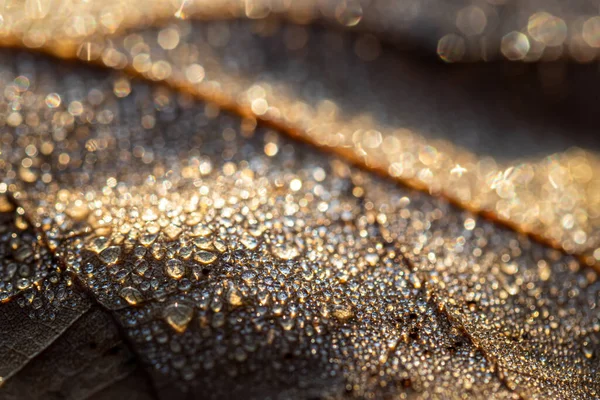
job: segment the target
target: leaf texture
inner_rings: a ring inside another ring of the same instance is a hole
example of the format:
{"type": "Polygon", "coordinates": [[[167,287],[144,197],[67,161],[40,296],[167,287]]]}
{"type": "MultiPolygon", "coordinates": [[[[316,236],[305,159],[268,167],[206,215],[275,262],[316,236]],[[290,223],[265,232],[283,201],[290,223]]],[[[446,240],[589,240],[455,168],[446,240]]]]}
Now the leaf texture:
{"type": "MultiPolygon", "coordinates": [[[[513,112],[488,112],[459,92],[450,111],[429,101],[440,87],[452,98],[454,83],[426,80],[430,75],[385,47],[372,63],[356,64],[356,42],[322,27],[306,28],[265,20],[257,22],[181,23],[129,33],[112,47],[144,78],[6,49],[0,65],[2,86],[0,158],[1,183],[0,266],[0,399],[43,398],[311,398],[520,399],[549,398],[586,399],[599,397],[600,317],[597,310],[600,288],[597,273],[581,260],[433,195],[397,183],[398,176],[383,177],[368,170],[387,145],[396,150],[394,157],[417,158],[430,173],[441,171],[444,157],[453,151],[431,138],[461,139],[449,133],[476,124],[487,144],[463,142],[475,152],[506,156],[523,150],[504,142],[496,121],[517,118],[513,112]],[[435,131],[402,151],[406,136],[372,130],[383,126],[435,131]],[[189,81],[206,74],[200,87],[178,85],[179,72],[189,81]],[[240,107],[220,110],[222,93],[232,97],[240,107]],[[400,70],[410,79],[384,80],[400,70]],[[170,51],[173,30],[177,33],[178,50],[170,51]],[[174,79],[159,79],[167,68],[174,79]],[[296,48],[304,34],[311,39],[296,48]],[[167,85],[147,82],[153,76],[167,85]]],[[[574,173],[560,182],[557,174],[555,184],[579,203],[574,207],[593,216],[595,202],[572,193],[588,189],[574,173]]],[[[595,154],[581,151],[564,155],[566,161],[595,165],[595,154]]],[[[546,153],[571,142],[557,129],[553,142],[535,147],[546,153]]],[[[523,126],[522,144],[536,141],[538,127],[523,126]]],[[[582,227],[591,239],[581,249],[592,250],[597,236],[594,223],[582,227]]],[[[518,193],[535,205],[547,187],[518,193]]],[[[549,173],[561,163],[532,168],[536,179],[549,173]]],[[[437,181],[418,176],[436,194],[437,181]]],[[[495,191],[492,204],[504,204],[503,192],[495,191]]],[[[564,225],[549,236],[572,235],[564,225]]],[[[479,170],[479,180],[469,180],[469,185],[486,185],[479,170]]],[[[558,221],[535,219],[549,228],[558,221]]],[[[435,176],[441,182],[450,175],[435,176]]]]}

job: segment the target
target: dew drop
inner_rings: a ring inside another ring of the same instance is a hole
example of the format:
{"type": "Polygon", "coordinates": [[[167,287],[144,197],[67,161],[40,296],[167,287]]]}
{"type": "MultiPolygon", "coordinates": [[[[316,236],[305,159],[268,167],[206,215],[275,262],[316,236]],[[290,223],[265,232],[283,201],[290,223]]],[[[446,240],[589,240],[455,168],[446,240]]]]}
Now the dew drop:
{"type": "Polygon", "coordinates": [[[200,251],[195,254],[194,259],[200,263],[205,265],[213,263],[217,258],[216,255],[210,252],[206,251],[200,251]]]}
{"type": "Polygon", "coordinates": [[[181,234],[182,230],[181,228],[171,224],[164,228],[163,231],[167,237],[171,240],[175,240],[181,234]]]}
{"type": "Polygon", "coordinates": [[[117,262],[121,252],[121,248],[118,246],[110,246],[102,251],[99,255],[99,257],[104,263],[109,264],[113,264],[117,262]]]}
{"type": "Polygon", "coordinates": [[[145,234],[140,237],[140,244],[147,247],[153,244],[156,239],[158,236],[158,234],[145,234]]]}
{"type": "Polygon", "coordinates": [[[258,240],[255,238],[249,235],[244,235],[246,236],[242,237],[241,242],[246,248],[250,250],[254,250],[257,246],[258,244],[258,240]]]}
{"type": "Polygon", "coordinates": [[[295,258],[299,256],[299,251],[297,247],[293,244],[289,243],[279,244],[273,247],[273,253],[278,257],[283,260],[290,260],[295,258]]]}
{"type": "Polygon", "coordinates": [[[59,95],[56,93],[51,93],[46,96],[45,101],[46,105],[50,108],[55,108],[59,107],[61,103],[61,99],[59,95]]]}
{"type": "Polygon", "coordinates": [[[29,287],[31,283],[29,279],[23,278],[17,281],[16,285],[19,290],[21,290],[25,289],[29,287]]]}
{"type": "Polygon", "coordinates": [[[594,356],[594,352],[593,348],[586,346],[583,347],[583,352],[584,356],[588,359],[590,359],[594,356]]]}
{"type": "Polygon", "coordinates": [[[164,314],[164,317],[167,323],[175,330],[180,333],[182,333],[185,331],[193,316],[193,309],[189,306],[179,303],[175,303],[166,307],[164,314]]]}
{"type": "Polygon", "coordinates": [[[505,274],[509,275],[513,275],[517,273],[518,271],[518,265],[515,263],[505,263],[501,265],[501,269],[505,274]]]}
{"type": "Polygon", "coordinates": [[[182,278],[185,273],[185,268],[180,260],[176,259],[172,259],[168,261],[167,260],[165,267],[165,273],[170,277],[177,280],[182,278]]]}
{"type": "Polygon", "coordinates": [[[211,240],[205,237],[198,237],[193,240],[194,245],[200,249],[205,250],[211,250],[213,249],[213,245],[211,240]]]}
{"type": "Polygon", "coordinates": [[[254,280],[256,276],[256,273],[252,271],[244,271],[241,276],[244,281],[248,284],[252,283],[254,280]]]}
{"type": "Polygon", "coordinates": [[[367,253],[365,256],[365,261],[371,266],[375,266],[379,260],[379,256],[375,253],[367,253]]]}
{"type": "Polygon", "coordinates": [[[221,253],[224,253],[227,249],[227,247],[225,243],[219,240],[215,240],[213,243],[215,249],[221,253]]]}
{"type": "Polygon", "coordinates": [[[125,300],[131,305],[135,305],[140,303],[143,299],[142,294],[135,288],[131,287],[127,286],[129,287],[125,287],[120,290],[120,296],[125,300]]]}
{"type": "Polygon", "coordinates": [[[196,225],[192,230],[192,236],[198,236],[207,237],[211,235],[212,234],[212,230],[211,230],[207,227],[203,225],[196,225]]]}
{"type": "Polygon", "coordinates": [[[332,313],[335,318],[343,322],[348,320],[354,316],[354,313],[351,307],[346,305],[339,305],[335,306],[332,313]]]}
{"type": "Polygon", "coordinates": [[[89,248],[92,251],[99,253],[108,247],[109,241],[109,239],[105,237],[100,237],[96,238],[90,243],[89,248]]]}
{"type": "Polygon", "coordinates": [[[231,287],[233,288],[230,288],[227,294],[227,299],[229,303],[233,306],[238,306],[242,304],[242,297],[239,291],[235,287],[231,287]]]}

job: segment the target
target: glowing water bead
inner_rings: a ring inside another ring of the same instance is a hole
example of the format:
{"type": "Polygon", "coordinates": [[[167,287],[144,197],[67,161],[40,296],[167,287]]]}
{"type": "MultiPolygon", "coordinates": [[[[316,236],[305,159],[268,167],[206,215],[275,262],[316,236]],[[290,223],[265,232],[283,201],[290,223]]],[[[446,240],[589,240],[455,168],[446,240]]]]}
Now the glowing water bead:
{"type": "Polygon", "coordinates": [[[272,247],[273,253],[278,257],[283,260],[291,260],[299,256],[300,252],[298,248],[295,244],[291,243],[286,243],[282,244],[278,244],[272,247]]]}
{"type": "Polygon", "coordinates": [[[180,260],[176,259],[171,259],[166,262],[165,267],[165,273],[170,277],[174,279],[180,279],[184,276],[185,272],[185,268],[183,264],[180,260]]]}
{"type": "Polygon", "coordinates": [[[600,16],[596,16],[588,19],[584,22],[582,30],[582,35],[584,40],[590,47],[599,48],[600,46],[600,16]]]}
{"type": "Polygon", "coordinates": [[[501,51],[504,56],[508,59],[512,61],[523,60],[527,55],[530,49],[530,44],[528,39],[526,35],[520,32],[513,31],[503,36],[501,43],[501,51]]]}
{"type": "Polygon", "coordinates": [[[463,167],[459,164],[456,164],[450,171],[451,175],[455,176],[459,178],[466,172],[467,172],[467,169],[463,167]]]}
{"type": "Polygon", "coordinates": [[[100,252],[99,257],[104,263],[111,265],[111,264],[115,264],[118,260],[121,253],[121,248],[118,246],[111,246],[107,248],[100,252]]]}
{"type": "Polygon", "coordinates": [[[164,310],[164,318],[169,325],[177,332],[182,333],[186,330],[188,325],[192,319],[193,315],[193,308],[187,305],[180,303],[176,302],[168,306],[164,310]]]}
{"type": "Polygon", "coordinates": [[[24,76],[18,76],[18,77],[14,79],[15,86],[18,91],[20,92],[24,92],[28,90],[30,86],[30,81],[28,77],[24,76]]]}
{"type": "Polygon", "coordinates": [[[532,38],[542,43],[547,46],[558,46],[564,43],[567,36],[567,24],[560,18],[554,16],[546,12],[539,12],[532,15],[529,19],[527,29],[532,38]]]}
{"type": "Polygon", "coordinates": [[[271,6],[270,2],[266,2],[263,0],[244,0],[243,2],[245,5],[245,13],[248,18],[253,19],[260,19],[264,18],[268,16],[271,10],[271,6]]]}
{"type": "Polygon", "coordinates": [[[194,255],[194,259],[200,263],[206,265],[211,264],[215,261],[216,261],[217,257],[215,254],[207,251],[199,251],[194,255]]]}
{"type": "Polygon", "coordinates": [[[131,92],[131,85],[128,79],[124,78],[122,78],[115,81],[113,87],[114,94],[118,97],[121,98],[128,96],[131,92]]]}
{"type": "Polygon", "coordinates": [[[335,15],[338,22],[343,25],[348,27],[352,27],[358,25],[361,20],[363,16],[363,10],[358,0],[345,0],[338,4],[335,10],[335,15]]]}
{"type": "Polygon", "coordinates": [[[55,93],[51,93],[46,96],[45,100],[45,104],[50,108],[56,108],[60,106],[61,102],[61,98],[59,94],[55,93]]]}
{"type": "Polygon", "coordinates": [[[185,71],[185,75],[189,82],[196,84],[201,82],[204,80],[205,76],[205,69],[200,65],[195,63],[188,66],[187,67],[185,71]]]}
{"type": "Polygon", "coordinates": [[[437,52],[438,56],[444,61],[449,63],[461,61],[465,55],[466,49],[466,45],[463,37],[456,34],[451,33],[444,36],[438,41],[437,52]]]}
{"type": "Polygon", "coordinates": [[[170,27],[161,30],[158,35],[157,39],[158,43],[163,49],[167,50],[171,50],[176,48],[180,41],[180,36],[179,32],[176,28],[170,27]]]}
{"type": "Polygon", "coordinates": [[[474,6],[469,6],[460,10],[457,14],[456,21],[456,25],[458,28],[464,35],[469,36],[480,35],[485,30],[487,23],[487,17],[484,11],[480,7],[474,6]]]}
{"type": "Polygon", "coordinates": [[[143,301],[143,297],[140,291],[133,287],[128,286],[122,288],[119,293],[122,298],[127,301],[128,304],[132,305],[136,305],[143,301]]]}

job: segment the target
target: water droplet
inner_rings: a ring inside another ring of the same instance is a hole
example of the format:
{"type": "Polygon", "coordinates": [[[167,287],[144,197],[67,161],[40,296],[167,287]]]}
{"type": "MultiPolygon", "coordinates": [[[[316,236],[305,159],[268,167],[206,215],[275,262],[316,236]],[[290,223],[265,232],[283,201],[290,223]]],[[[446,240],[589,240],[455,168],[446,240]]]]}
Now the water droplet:
{"type": "Polygon", "coordinates": [[[290,260],[295,258],[299,256],[299,250],[294,244],[290,243],[283,244],[278,244],[273,247],[273,253],[278,257],[283,260],[290,260]]]}
{"type": "Polygon", "coordinates": [[[164,314],[165,319],[168,324],[175,330],[180,333],[182,333],[185,331],[193,316],[193,309],[189,306],[179,303],[175,303],[166,307],[164,314]]]}
{"type": "Polygon", "coordinates": [[[171,259],[166,262],[165,269],[165,273],[170,277],[174,279],[181,279],[185,273],[185,268],[180,260],[176,259],[171,259]]]}
{"type": "Polygon", "coordinates": [[[89,214],[90,210],[89,209],[85,203],[75,203],[66,209],[66,214],[70,217],[75,220],[80,221],[84,220],[89,214]]]}
{"type": "Polygon", "coordinates": [[[56,93],[51,93],[46,96],[45,101],[46,105],[50,108],[56,108],[60,106],[61,102],[61,96],[56,93]]]}
{"type": "Polygon", "coordinates": [[[505,263],[501,265],[501,269],[505,274],[509,275],[513,275],[517,273],[518,271],[518,265],[515,263],[505,263]]]}
{"type": "Polygon", "coordinates": [[[252,283],[254,280],[256,276],[256,273],[252,271],[244,271],[242,274],[242,279],[248,284],[252,283]]]}
{"type": "Polygon", "coordinates": [[[181,234],[182,230],[181,228],[171,224],[164,228],[163,231],[169,239],[174,240],[181,234]]]}
{"type": "Polygon", "coordinates": [[[195,225],[193,229],[192,230],[192,236],[198,236],[207,237],[211,235],[212,234],[212,230],[203,225],[195,225]]]}
{"type": "Polygon", "coordinates": [[[226,244],[219,240],[215,240],[213,243],[215,249],[221,253],[224,253],[227,249],[227,248],[226,244]]]}
{"type": "Polygon", "coordinates": [[[30,286],[31,283],[29,279],[23,278],[17,281],[16,285],[19,290],[21,290],[25,289],[30,286]]]}
{"type": "Polygon", "coordinates": [[[100,237],[93,239],[89,246],[89,249],[94,252],[99,253],[108,247],[109,241],[109,239],[105,237],[100,237]]]}
{"type": "Polygon", "coordinates": [[[143,297],[141,293],[135,288],[131,287],[123,287],[120,292],[120,296],[127,301],[130,305],[134,305],[139,304],[142,300],[143,302],[143,297]]]}
{"type": "Polygon", "coordinates": [[[121,252],[121,248],[117,246],[110,246],[102,251],[99,255],[99,257],[104,263],[109,264],[113,264],[117,262],[121,252]]]}
{"type": "Polygon", "coordinates": [[[354,313],[351,307],[347,305],[337,305],[336,307],[335,305],[332,313],[335,318],[343,322],[348,320],[354,316],[354,313]]]}
{"type": "Polygon", "coordinates": [[[420,278],[414,273],[410,273],[409,276],[409,280],[415,289],[420,289],[422,285],[420,278]]]}
{"type": "Polygon", "coordinates": [[[375,253],[367,253],[365,256],[365,261],[371,266],[375,266],[379,260],[379,256],[375,253]]]}
{"type": "Polygon", "coordinates": [[[213,245],[211,240],[205,237],[198,237],[193,240],[194,245],[200,249],[205,250],[211,250],[213,249],[213,245]]]}
{"type": "Polygon", "coordinates": [[[256,248],[258,244],[258,240],[255,238],[249,235],[244,235],[241,240],[241,242],[246,248],[250,250],[254,250],[256,248]]]}
{"type": "Polygon", "coordinates": [[[140,244],[147,247],[153,244],[156,239],[158,236],[158,234],[145,234],[140,237],[140,244]]]}
{"type": "Polygon", "coordinates": [[[233,288],[230,288],[227,294],[227,299],[229,303],[233,306],[238,306],[242,304],[242,300],[243,300],[239,291],[235,287],[231,287],[233,288]]]}
{"type": "Polygon", "coordinates": [[[26,261],[29,257],[33,255],[33,250],[30,246],[26,245],[23,245],[16,251],[14,256],[17,261],[22,262],[26,261]]]}
{"type": "Polygon", "coordinates": [[[200,263],[205,265],[213,263],[217,258],[216,255],[210,252],[206,251],[200,251],[195,254],[194,259],[200,263]]]}
{"type": "Polygon", "coordinates": [[[363,15],[363,11],[359,1],[355,0],[349,0],[341,3],[336,7],[335,12],[336,19],[343,25],[348,27],[352,27],[357,25],[361,20],[363,15]]]}
{"type": "Polygon", "coordinates": [[[590,359],[594,356],[594,352],[593,348],[592,348],[588,346],[584,346],[583,349],[584,356],[588,359],[590,359]]]}

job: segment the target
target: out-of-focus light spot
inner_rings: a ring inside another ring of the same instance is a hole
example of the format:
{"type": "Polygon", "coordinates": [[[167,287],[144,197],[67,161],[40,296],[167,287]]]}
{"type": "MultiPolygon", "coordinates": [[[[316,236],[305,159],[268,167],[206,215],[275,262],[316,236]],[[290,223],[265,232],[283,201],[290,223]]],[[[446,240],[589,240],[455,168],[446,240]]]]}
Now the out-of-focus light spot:
{"type": "Polygon", "coordinates": [[[459,164],[455,164],[457,165],[453,168],[452,168],[450,172],[452,176],[455,176],[459,178],[466,172],[467,172],[467,169],[463,167],[459,164]]]}
{"type": "Polygon", "coordinates": [[[486,15],[482,9],[476,6],[469,6],[460,10],[457,14],[456,25],[463,34],[467,36],[472,36],[481,34],[484,30],[487,24],[487,19],[486,15]]]}
{"type": "Polygon", "coordinates": [[[205,77],[205,70],[201,65],[197,64],[190,64],[186,69],[185,73],[187,78],[189,82],[194,83],[200,83],[205,77]]]}
{"type": "Polygon", "coordinates": [[[508,59],[514,61],[519,60],[523,60],[527,55],[530,49],[530,44],[528,39],[526,35],[520,32],[512,31],[503,37],[501,43],[501,51],[504,56],[508,59]]]}
{"type": "Polygon", "coordinates": [[[534,39],[548,46],[558,46],[564,43],[567,36],[567,25],[562,19],[554,16],[546,12],[538,12],[531,16],[528,21],[528,32],[532,37],[534,39]]]}
{"type": "Polygon", "coordinates": [[[432,146],[427,145],[420,149],[418,157],[419,157],[419,161],[421,161],[424,165],[429,166],[433,165],[436,161],[438,156],[438,152],[436,148],[432,146]]]}
{"type": "Polygon", "coordinates": [[[363,11],[360,3],[356,0],[347,0],[342,2],[336,7],[335,14],[337,21],[341,24],[348,27],[356,26],[361,20],[363,15],[363,11]]]}
{"type": "Polygon", "coordinates": [[[476,221],[472,218],[467,218],[464,223],[464,225],[465,229],[470,230],[470,231],[474,229],[476,225],[476,221]]]}
{"type": "Polygon", "coordinates": [[[153,64],[151,70],[152,78],[156,80],[163,80],[169,77],[172,72],[172,68],[170,64],[164,60],[160,60],[153,64]]]}
{"type": "Polygon", "coordinates": [[[581,35],[575,35],[570,38],[568,45],[568,51],[571,57],[580,63],[587,63],[593,61],[595,57],[595,53],[586,42],[581,35]]]}
{"type": "Polygon", "coordinates": [[[160,31],[157,39],[158,43],[163,49],[167,50],[171,50],[177,47],[178,43],[179,45],[180,37],[179,32],[174,28],[165,28],[160,31]]]}
{"type": "Polygon", "coordinates": [[[293,179],[290,183],[290,188],[292,191],[296,191],[300,190],[302,186],[302,182],[301,180],[296,178],[297,179],[293,179]]]}
{"type": "Polygon", "coordinates": [[[133,59],[133,63],[132,63],[135,70],[141,73],[143,73],[149,71],[152,66],[150,55],[145,53],[144,53],[136,55],[133,59]]]}
{"type": "Polygon", "coordinates": [[[116,81],[115,82],[113,86],[113,91],[117,97],[122,98],[128,96],[131,92],[131,86],[129,80],[123,78],[116,81]]]}
{"type": "Polygon", "coordinates": [[[589,19],[583,24],[582,35],[585,42],[590,46],[596,48],[600,47],[600,16],[596,16],[589,19]]]}
{"type": "Polygon", "coordinates": [[[272,142],[268,142],[264,147],[264,151],[266,155],[270,157],[275,156],[278,152],[279,150],[277,144],[272,142]]]}
{"type": "Polygon", "coordinates": [[[185,9],[188,4],[188,0],[180,0],[182,1],[177,1],[174,3],[179,3],[177,6],[177,10],[174,15],[174,16],[180,19],[186,19],[187,17],[187,13],[186,15],[185,9]]]}
{"type": "Polygon", "coordinates": [[[23,92],[28,90],[30,85],[30,82],[28,78],[24,76],[19,76],[13,80],[16,86],[16,88],[19,92],[23,92]]]}
{"type": "Polygon", "coordinates": [[[120,8],[116,7],[108,8],[102,10],[100,15],[99,20],[102,25],[107,31],[111,33],[115,32],[122,22],[124,18],[123,14],[120,8]]]}
{"type": "Polygon", "coordinates": [[[252,112],[260,116],[264,115],[267,111],[269,106],[268,105],[267,101],[263,98],[259,98],[252,101],[251,106],[252,112]]]}
{"type": "Polygon", "coordinates": [[[245,0],[245,13],[248,18],[253,19],[259,19],[264,18],[268,16],[271,10],[269,2],[267,2],[260,0],[245,0]]]}
{"type": "Polygon", "coordinates": [[[56,108],[61,105],[61,100],[60,96],[56,93],[51,93],[46,96],[45,101],[46,105],[50,108],[56,108]]]}
{"type": "Polygon", "coordinates": [[[438,56],[445,62],[456,62],[460,61],[464,57],[466,50],[466,45],[464,39],[460,36],[452,33],[444,36],[438,41],[437,52],[438,56]]]}

